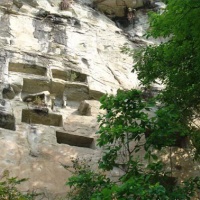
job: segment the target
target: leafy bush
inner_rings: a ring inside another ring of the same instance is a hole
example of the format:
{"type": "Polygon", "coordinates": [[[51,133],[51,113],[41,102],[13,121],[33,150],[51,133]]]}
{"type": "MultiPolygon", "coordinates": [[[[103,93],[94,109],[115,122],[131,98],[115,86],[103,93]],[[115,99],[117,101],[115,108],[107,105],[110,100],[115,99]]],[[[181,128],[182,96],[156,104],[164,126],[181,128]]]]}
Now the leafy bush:
{"type": "Polygon", "coordinates": [[[69,179],[66,185],[70,186],[71,189],[67,196],[71,200],[87,200],[91,199],[95,192],[96,193],[100,193],[102,189],[106,187],[110,187],[111,182],[110,181],[99,169],[97,172],[92,171],[89,165],[88,161],[84,160],[80,161],[79,159],[74,159],[76,160],[72,160],[73,166],[72,165],[73,172],[72,170],[72,175],[69,179]]]}
{"type": "Polygon", "coordinates": [[[6,170],[2,173],[0,180],[0,199],[3,200],[34,200],[36,196],[40,195],[33,192],[33,193],[22,192],[19,190],[18,190],[17,186],[23,182],[28,180],[24,178],[22,179],[18,179],[17,177],[13,177],[9,178],[9,172],[10,171],[6,170]]]}

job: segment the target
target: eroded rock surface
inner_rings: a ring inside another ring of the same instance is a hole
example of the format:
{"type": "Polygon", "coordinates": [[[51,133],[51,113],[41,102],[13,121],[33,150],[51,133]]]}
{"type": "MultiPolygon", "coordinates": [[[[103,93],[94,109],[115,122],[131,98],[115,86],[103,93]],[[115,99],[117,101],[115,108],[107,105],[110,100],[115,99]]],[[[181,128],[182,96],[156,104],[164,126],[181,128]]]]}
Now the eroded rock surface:
{"type": "Polygon", "coordinates": [[[126,43],[131,47],[135,46],[109,18],[87,6],[73,2],[67,10],[60,11],[60,1],[41,0],[37,1],[11,0],[9,1],[0,1],[0,24],[1,28],[0,37],[0,95],[1,100],[0,109],[0,145],[1,151],[0,172],[6,169],[10,170],[11,175],[29,178],[28,182],[21,186],[23,190],[36,190],[45,193],[46,199],[54,199],[65,194],[68,188],[64,185],[70,173],[62,166],[71,164],[71,157],[91,158],[95,163],[100,157],[100,150],[95,146],[96,137],[95,133],[98,129],[97,116],[99,112],[99,98],[106,93],[115,93],[118,88],[128,89],[138,84],[136,76],[131,73],[133,59],[122,53],[120,48],[126,43]],[[85,111],[80,109],[81,101],[90,104],[85,111]]]}
{"type": "MultiPolygon", "coordinates": [[[[72,3],[67,10],[60,10],[60,0],[0,0],[0,7],[0,134],[0,173],[6,169],[10,169],[11,175],[23,178],[29,178],[28,182],[21,186],[23,190],[36,190],[44,193],[46,199],[54,199],[58,196],[65,196],[67,189],[65,183],[70,174],[63,166],[71,164],[71,158],[80,157],[90,159],[96,164],[102,153],[95,144],[96,138],[95,132],[98,130],[97,115],[102,112],[99,108],[100,104],[98,100],[104,94],[115,94],[118,88],[129,89],[133,87],[138,87],[139,83],[135,74],[131,73],[133,60],[127,55],[121,53],[121,48],[124,44],[134,49],[149,42],[142,37],[147,27],[147,12],[137,11],[135,16],[139,17],[133,29],[125,33],[109,18],[102,14],[104,10],[99,7],[100,12],[91,8],[94,2],[85,0],[78,3],[72,3]]],[[[132,4],[136,2],[138,8],[145,1],[126,1],[132,4]]],[[[123,4],[120,11],[114,10],[120,16],[125,4],[123,4]]],[[[113,1],[105,1],[106,5],[113,5],[113,1]]],[[[116,168],[113,174],[119,174],[116,168]]],[[[98,4],[103,6],[103,0],[98,4]]]]}

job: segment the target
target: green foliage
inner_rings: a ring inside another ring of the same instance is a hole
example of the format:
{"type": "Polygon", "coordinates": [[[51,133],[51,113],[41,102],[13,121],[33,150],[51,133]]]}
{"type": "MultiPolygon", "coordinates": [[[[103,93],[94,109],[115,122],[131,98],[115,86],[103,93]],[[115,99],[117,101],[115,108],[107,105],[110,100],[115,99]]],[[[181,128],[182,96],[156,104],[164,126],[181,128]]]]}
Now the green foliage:
{"type": "Polygon", "coordinates": [[[173,105],[167,105],[169,106],[164,106],[158,107],[154,117],[151,118],[150,123],[152,125],[148,126],[150,127],[146,132],[147,141],[146,142],[146,147],[148,146],[152,146],[155,148],[160,149],[167,146],[178,146],[177,142],[182,139],[189,134],[191,130],[190,129],[185,122],[185,118],[182,118],[182,113],[173,105]]]}
{"type": "Polygon", "coordinates": [[[160,198],[165,199],[166,195],[165,194],[165,189],[160,185],[158,183],[150,185],[148,179],[150,177],[144,176],[142,176],[138,177],[134,176],[132,177],[131,177],[127,180],[121,183],[122,184],[117,184],[113,185],[111,189],[106,188],[102,191],[101,196],[99,199],[104,200],[113,200],[118,199],[122,200],[135,199],[142,199],[140,200],[153,199],[160,198]]]}
{"type": "Polygon", "coordinates": [[[34,200],[36,196],[40,195],[39,194],[33,193],[27,193],[19,191],[17,187],[20,184],[25,181],[27,181],[27,179],[18,179],[17,177],[13,177],[9,178],[9,172],[10,171],[6,170],[2,173],[0,181],[0,199],[3,200],[34,200]]]}
{"type": "MultiPolygon", "coordinates": [[[[166,41],[157,46],[149,46],[143,49],[138,53],[134,55],[138,61],[134,68],[142,84],[147,88],[158,81],[166,86],[154,99],[145,98],[145,94],[137,90],[123,91],[119,90],[116,95],[106,95],[101,98],[101,108],[107,111],[107,113],[98,117],[100,128],[97,134],[99,135],[98,144],[103,150],[103,155],[99,162],[99,168],[105,170],[111,170],[115,167],[121,170],[123,173],[115,183],[104,176],[99,178],[99,173],[95,174],[91,169],[83,171],[82,168],[76,168],[73,178],[69,185],[76,191],[77,200],[81,198],[80,194],[85,195],[84,191],[88,193],[88,199],[99,200],[190,200],[195,196],[195,192],[200,189],[200,181],[198,177],[194,178],[189,178],[180,184],[176,183],[176,179],[173,178],[171,171],[166,171],[165,166],[154,152],[155,148],[159,150],[166,147],[176,146],[181,138],[190,137],[197,149],[196,154],[200,153],[200,139],[198,126],[194,126],[194,119],[199,119],[200,103],[200,38],[200,31],[199,33],[200,22],[199,18],[200,12],[200,0],[167,0],[167,6],[163,13],[151,13],[150,28],[147,37],[164,37],[166,41]],[[137,151],[144,150],[145,152],[143,157],[137,155],[137,151]],[[105,181],[99,182],[101,178],[105,181]]],[[[122,52],[133,55],[133,51],[123,47],[122,52]]]]}
{"type": "Polygon", "coordinates": [[[146,129],[148,129],[149,123],[148,115],[144,111],[149,109],[146,104],[146,103],[142,101],[142,94],[139,90],[121,91],[119,90],[116,96],[110,96],[106,95],[101,98],[101,108],[107,110],[107,114],[105,115],[99,116],[98,121],[100,124],[100,129],[98,132],[99,135],[98,144],[101,148],[103,146],[106,150],[104,154],[100,163],[101,167],[107,170],[111,170],[114,166],[119,167],[123,167],[124,164],[129,165],[133,153],[138,151],[141,144],[138,143],[134,146],[129,144],[133,141],[139,142],[146,129]],[[121,162],[119,154],[121,154],[122,158],[126,158],[127,163],[121,162]]]}
{"type": "Polygon", "coordinates": [[[165,11],[161,14],[151,13],[150,27],[151,27],[147,35],[155,37],[166,37],[167,42],[161,44],[157,46],[150,46],[146,48],[137,56],[138,62],[134,68],[137,72],[140,79],[144,85],[149,85],[156,82],[158,78],[166,87],[159,98],[166,104],[174,104],[189,121],[199,110],[200,95],[200,84],[199,80],[200,74],[200,69],[199,65],[200,61],[200,34],[199,29],[200,25],[200,21],[198,20],[200,12],[200,1],[194,0],[195,1],[185,0],[169,0],[165,11]]]}
{"type": "Polygon", "coordinates": [[[108,160],[108,166],[115,166],[119,167],[120,164],[115,162],[119,161],[115,158],[119,157],[119,151],[128,158],[130,159],[133,153],[137,153],[141,146],[145,146],[144,147],[147,152],[150,147],[153,147],[159,149],[163,147],[170,146],[174,146],[179,138],[189,135],[190,130],[186,124],[181,112],[173,105],[160,106],[156,105],[155,100],[151,99],[147,100],[143,98],[143,94],[141,91],[133,89],[128,91],[118,91],[116,96],[111,95],[111,96],[106,95],[101,98],[101,108],[107,110],[107,114],[98,117],[98,122],[100,122],[100,129],[97,133],[99,134],[98,145],[107,149],[102,159],[101,166],[105,165],[105,169],[110,170],[109,168],[106,168],[106,162],[103,161],[108,160]],[[147,137],[146,138],[146,142],[141,143],[140,141],[143,136],[147,137]],[[153,115],[152,117],[152,113],[155,108],[157,109],[153,115]],[[133,141],[135,141],[136,146],[132,145],[133,141]],[[111,144],[106,146],[105,144],[111,144]]]}
{"type": "Polygon", "coordinates": [[[76,160],[72,160],[73,165],[72,168],[73,168],[72,175],[69,179],[66,185],[70,186],[71,190],[68,194],[68,198],[71,200],[87,200],[91,199],[94,193],[97,193],[94,195],[97,195],[102,189],[103,188],[108,187],[106,188],[110,187],[110,180],[103,174],[98,170],[97,172],[92,171],[89,165],[88,161],[84,160],[80,161],[79,159],[74,159],[76,160]]]}
{"type": "Polygon", "coordinates": [[[77,76],[78,75],[74,72],[71,72],[70,75],[70,81],[72,81],[72,82],[76,80],[77,76]]]}
{"type": "Polygon", "coordinates": [[[101,159],[99,163],[99,169],[107,170],[111,170],[115,167],[123,171],[123,175],[118,178],[116,183],[100,173],[92,171],[88,163],[83,162],[79,163],[77,160],[73,162],[74,171],[67,184],[72,188],[69,194],[72,200],[81,200],[86,199],[97,200],[116,200],[139,199],[143,200],[150,199],[155,200],[159,199],[166,200],[171,200],[175,199],[180,200],[189,199],[193,197],[199,184],[199,179],[190,179],[181,185],[176,185],[176,180],[169,176],[169,172],[164,171],[164,165],[152,151],[152,147],[160,149],[164,147],[173,145],[176,139],[176,132],[183,131],[182,134],[186,132],[179,123],[179,114],[173,106],[162,107],[156,111],[154,116],[150,116],[149,112],[154,104],[143,99],[143,93],[137,90],[123,91],[119,90],[116,96],[110,95],[105,95],[100,99],[102,109],[107,110],[106,114],[99,116],[98,120],[100,124],[98,144],[104,151],[101,159]],[[138,151],[144,148],[146,151],[143,158],[136,156],[138,151]],[[144,140],[145,133],[151,129],[151,134],[144,140]],[[147,165],[143,164],[142,160],[146,160],[147,165]]]}
{"type": "Polygon", "coordinates": [[[199,33],[200,22],[198,19],[200,12],[200,1],[195,0],[193,1],[188,0],[180,1],[168,0],[167,8],[162,14],[150,13],[150,29],[147,36],[158,37],[165,37],[167,41],[157,46],[150,46],[142,50],[136,57],[138,61],[134,68],[137,72],[138,76],[142,83],[147,86],[155,83],[158,79],[165,85],[165,89],[158,95],[158,100],[166,106],[173,106],[175,111],[178,112],[178,126],[183,128],[182,129],[181,133],[188,135],[192,138],[193,144],[196,148],[196,157],[198,157],[200,146],[199,137],[197,133],[199,128],[192,122],[199,119],[200,105],[200,83],[199,79],[200,75],[200,31],[199,33]]]}
{"type": "Polygon", "coordinates": [[[68,194],[68,199],[73,200],[135,200],[139,199],[144,200],[160,200],[158,199],[167,200],[188,200],[194,197],[196,189],[200,187],[200,182],[199,178],[191,178],[179,185],[176,185],[173,179],[165,174],[161,173],[163,166],[161,162],[153,162],[148,165],[145,172],[142,168],[141,163],[137,161],[132,164],[135,166],[134,170],[130,171],[119,178],[118,182],[113,182],[98,170],[94,172],[91,169],[88,162],[75,160],[74,162],[75,164],[73,174],[70,178],[66,184],[70,186],[71,190],[68,194]]]}
{"type": "Polygon", "coordinates": [[[200,157],[200,130],[199,129],[195,129],[192,133],[191,138],[190,136],[193,146],[194,144],[195,149],[195,153],[194,158],[199,161],[200,157]]]}
{"type": "Polygon", "coordinates": [[[34,105],[40,106],[44,105],[44,100],[42,100],[40,96],[36,96],[33,102],[34,105]]]}

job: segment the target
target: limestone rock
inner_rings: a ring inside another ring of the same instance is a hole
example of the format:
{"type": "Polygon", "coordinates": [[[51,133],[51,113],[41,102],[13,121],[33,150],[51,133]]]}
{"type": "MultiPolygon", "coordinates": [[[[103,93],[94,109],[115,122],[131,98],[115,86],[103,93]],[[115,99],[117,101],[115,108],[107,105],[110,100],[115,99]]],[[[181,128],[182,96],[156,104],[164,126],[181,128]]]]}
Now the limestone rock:
{"type": "Polygon", "coordinates": [[[82,101],[78,109],[79,113],[82,115],[91,115],[91,108],[90,104],[86,101],[82,101]]]}
{"type": "Polygon", "coordinates": [[[5,85],[5,87],[4,87],[2,92],[4,100],[5,99],[13,99],[15,97],[15,93],[13,89],[10,85],[5,85]]]}
{"type": "Polygon", "coordinates": [[[37,1],[38,0],[26,0],[25,2],[29,4],[30,6],[37,7],[39,5],[37,1]]]}
{"type": "Polygon", "coordinates": [[[71,115],[71,116],[64,120],[63,121],[63,126],[64,130],[71,134],[78,135],[86,136],[90,137],[93,136],[93,138],[95,134],[98,129],[97,119],[91,116],[87,116],[71,115]]]}
{"type": "Polygon", "coordinates": [[[92,116],[96,116],[100,113],[103,113],[102,109],[101,111],[100,109],[100,105],[101,105],[99,101],[93,100],[84,100],[86,101],[82,101],[79,106],[78,110],[81,115],[91,116],[94,115],[92,116]]]}
{"type": "Polygon", "coordinates": [[[13,4],[13,0],[1,0],[0,3],[1,6],[9,7],[13,4]]]}
{"type": "Polygon", "coordinates": [[[19,8],[21,8],[23,5],[22,1],[20,0],[13,0],[13,3],[19,8]]]}

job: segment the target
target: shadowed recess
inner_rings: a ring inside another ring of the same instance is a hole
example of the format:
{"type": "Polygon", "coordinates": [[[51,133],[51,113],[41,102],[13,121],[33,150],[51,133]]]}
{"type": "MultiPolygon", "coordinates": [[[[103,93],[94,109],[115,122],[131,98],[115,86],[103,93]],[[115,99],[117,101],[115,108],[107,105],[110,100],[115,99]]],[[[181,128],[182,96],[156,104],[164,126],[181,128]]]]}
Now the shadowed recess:
{"type": "Polygon", "coordinates": [[[23,85],[22,92],[28,93],[30,94],[46,91],[50,91],[50,84],[48,80],[34,79],[28,78],[24,78],[23,81],[23,85]]]}
{"type": "Polygon", "coordinates": [[[47,108],[41,109],[37,108],[32,110],[27,109],[23,109],[22,112],[22,122],[28,123],[39,124],[47,125],[52,126],[57,126],[61,127],[62,125],[62,115],[50,114],[49,115],[48,110],[47,108]]]}
{"type": "Polygon", "coordinates": [[[56,132],[57,142],[60,144],[67,144],[73,146],[83,147],[90,148],[94,149],[94,140],[93,138],[77,135],[75,135],[63,132],[58,132],[58,131],[56,132]]]}
{"type": "Polygon", "coordinates": [[[9,71],[24,73],[38,75],[45,76],[46,74],[46,68],[40,66],[27,64],[21,63],[9,63],[9,71]]]}
{"type": "Polygon", "coordinates": [[[87,79],[87,75],[85,74],[79,73],[81,72],[69,71],[63,71],[55,69],[52,69],[52,74],[54,79],[55,78],[61,79],[65,81],[70,81],[74,82],[72,81],[79,82],[85,82],[87,81],[86,77],[87,79]]]}
{"type": "Polygon", "coordinates": [[[16,130],[15,123],[15,119],[13,115],[7,114],[0,111],[0,128],[2,128],[12,130],[16,130]]]}

